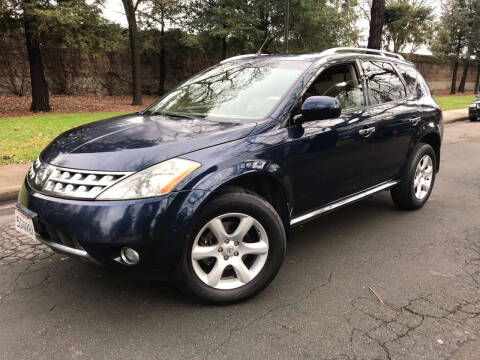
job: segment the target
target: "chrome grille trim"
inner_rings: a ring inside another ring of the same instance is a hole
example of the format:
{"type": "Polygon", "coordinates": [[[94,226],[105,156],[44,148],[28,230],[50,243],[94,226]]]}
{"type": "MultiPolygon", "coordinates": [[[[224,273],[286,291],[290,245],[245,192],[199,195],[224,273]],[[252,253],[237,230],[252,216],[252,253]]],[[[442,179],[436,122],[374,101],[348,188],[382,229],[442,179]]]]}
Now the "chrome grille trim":
{"type": "MultiPolygon", "coordinates": [[[[40,189],[29,181],[29,185],[34,189],[46,195],[56,196],[65,198],[82,199],[95,199],[100,193],[133,173],[134,172],[112,172],[67,168],[48,165],[50,170],[49,175],[42,188],[40,189]]],[[[36,172],[33,165],[30,171],[36,172]]]]}

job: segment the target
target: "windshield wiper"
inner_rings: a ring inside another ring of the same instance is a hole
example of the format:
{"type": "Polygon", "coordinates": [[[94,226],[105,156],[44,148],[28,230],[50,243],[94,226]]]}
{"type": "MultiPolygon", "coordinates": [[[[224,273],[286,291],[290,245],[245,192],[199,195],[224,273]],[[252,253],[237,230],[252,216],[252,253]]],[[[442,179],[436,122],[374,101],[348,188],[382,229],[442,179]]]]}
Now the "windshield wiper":
{"type": "Polygon", "coordinates": [[[170,117],[174,117],[179,118],[196,120],[200,119],[205,118],[205,116],[197,115],[191,115],[174,113],[164,112],[154,112],[149,114],[150,115],[161,115],[170,117]]]}

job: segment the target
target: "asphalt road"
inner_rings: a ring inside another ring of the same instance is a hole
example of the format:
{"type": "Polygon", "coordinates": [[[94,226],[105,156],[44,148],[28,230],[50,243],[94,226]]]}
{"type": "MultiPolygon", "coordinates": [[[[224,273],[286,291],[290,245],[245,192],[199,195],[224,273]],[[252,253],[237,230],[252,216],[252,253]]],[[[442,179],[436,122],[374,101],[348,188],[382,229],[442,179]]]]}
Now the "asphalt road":
{"type": "Polygon", "coordinates": [[[128,279],[48,251],[44,247],[17,236],[11,229],[12,215],[11,203],[0,207],[0,359],[294,359],[479,359],[480,348],[480,123],[461,122],[447,125],[440,172],[431,199],[422,210],[413,212],[401,211],[394,207],[387,191],[328,215],[293,231],[283,268],[271,286],[256,298],[235,306],[215,307],[200,305],[184,297],[170,285],[128,279]],[[384,302],[383,306],[369,288],[373,289],[384,302]]]}

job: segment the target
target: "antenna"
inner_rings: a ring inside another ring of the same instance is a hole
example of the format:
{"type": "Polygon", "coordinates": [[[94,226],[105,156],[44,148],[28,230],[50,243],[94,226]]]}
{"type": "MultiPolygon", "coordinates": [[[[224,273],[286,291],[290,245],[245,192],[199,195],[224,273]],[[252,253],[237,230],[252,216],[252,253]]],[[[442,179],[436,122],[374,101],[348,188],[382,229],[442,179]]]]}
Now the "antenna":
{"type": "Polygon", "coordinates": [[[267,36],[264,41],[260,48],[256,54],[256,56],[260,56],[264,47],[269,39],[269,36],[267,36]]]}

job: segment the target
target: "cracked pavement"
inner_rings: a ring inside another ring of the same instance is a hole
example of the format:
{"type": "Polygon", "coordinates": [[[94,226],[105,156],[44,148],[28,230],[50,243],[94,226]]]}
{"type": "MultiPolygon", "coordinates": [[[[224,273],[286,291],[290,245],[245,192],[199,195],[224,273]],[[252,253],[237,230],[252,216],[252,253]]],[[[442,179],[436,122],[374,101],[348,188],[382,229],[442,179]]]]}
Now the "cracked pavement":
{"type": "Polygon", "coordinates": [[[0,205],[0,359],[260,359],[479,359],[480,348],[480,123],[459,122],[447,125],[440,172],[431,199],[421,211],[409,212],[395,208],[387,191],[318,219],[292,231],[283,267],[274,282],[262,294],[247,302],[233,306],[213,307],[200,305],[182,295],[171,285],[125,277],[52,252],[40,244],[33,243],[12,231],[13,217],[12,203],[0,205]],[[384,305],[369,288],[377,293],[384,305]]]}

